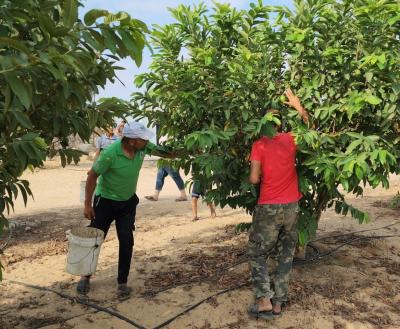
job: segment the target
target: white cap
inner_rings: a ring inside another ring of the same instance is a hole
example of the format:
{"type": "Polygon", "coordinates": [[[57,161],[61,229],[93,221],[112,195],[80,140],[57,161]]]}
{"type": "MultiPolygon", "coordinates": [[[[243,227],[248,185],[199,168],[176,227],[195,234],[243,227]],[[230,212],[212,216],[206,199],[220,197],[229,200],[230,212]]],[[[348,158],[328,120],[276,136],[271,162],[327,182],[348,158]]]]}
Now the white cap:
{"type": "Polygon", "coordinates": [[[138,122],[134,121],[131,121],[126,123],[123,129],[122,136],[125,137],[133,139],[138,138],[145,140],[150,140],[154,135],[154,133],[148,129],[142,124],[138,122]]]}

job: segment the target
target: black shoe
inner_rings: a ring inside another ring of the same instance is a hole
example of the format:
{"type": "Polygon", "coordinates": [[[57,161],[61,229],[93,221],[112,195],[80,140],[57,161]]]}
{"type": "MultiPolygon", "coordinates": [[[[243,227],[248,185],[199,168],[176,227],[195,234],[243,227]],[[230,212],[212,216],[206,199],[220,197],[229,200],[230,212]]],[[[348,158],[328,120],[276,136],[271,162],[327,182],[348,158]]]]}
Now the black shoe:
{"type": "Polygon", "coordinates": [[[81,278],[77,285],[76,289],[77,293],[84,295],[86,295],[90,290],[90,279],[85,277],[83,278],[81,278]]]}
{"type": "Polygon", "coordinates": [[[123,299],[129,298],[132,291],[132,288],[128,286],[126,285],[128,284],[118,284],[117,295],[118,293],[118,298],[123,299]]]}

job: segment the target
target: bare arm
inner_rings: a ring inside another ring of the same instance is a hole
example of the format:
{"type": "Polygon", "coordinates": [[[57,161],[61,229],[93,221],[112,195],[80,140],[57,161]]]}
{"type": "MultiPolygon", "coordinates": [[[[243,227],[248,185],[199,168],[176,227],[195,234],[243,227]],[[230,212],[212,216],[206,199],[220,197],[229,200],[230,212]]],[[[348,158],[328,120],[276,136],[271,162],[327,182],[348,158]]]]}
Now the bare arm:
{"type": "Polygon", "coordinates": [[[252,160],[251,163],[250,173],[249,180],[251,184],[256,184],[260,183],[261,177],[261,162],[252,160]]]}
{"type": "Polygon", "coordinates": [[[154,155],[159,157],[172,159],[177,157],[177,155],[175,151],[165,151],[160,149],[156,149],[151,152],[151,155],[154,155]]]}
{"type": "Polygon", "coordinates": [[[309,116],[307,112],[302,105],[298,96],[294,95],[294,94],[290,88],[285,91],[285,95],[287,96],[288,100],[289,101],[284,103],[294,108],[299,114],[304,123],[309,124],[309,116]]]}
{"type": "Polygon", "coordinates": [[[98,175],[92,168],[88,173],[85,190],[84,216],[90,220],[94,218],[94,210],[92,204],[92,199],[95,188],[96,186],[98,175]]]}
{"type": "Polygon", "coordinates": [[[100,154],[100,149],[96,149],[96,152],[95,152],[93,161],[95,162],[99,156],[100,154]]]}

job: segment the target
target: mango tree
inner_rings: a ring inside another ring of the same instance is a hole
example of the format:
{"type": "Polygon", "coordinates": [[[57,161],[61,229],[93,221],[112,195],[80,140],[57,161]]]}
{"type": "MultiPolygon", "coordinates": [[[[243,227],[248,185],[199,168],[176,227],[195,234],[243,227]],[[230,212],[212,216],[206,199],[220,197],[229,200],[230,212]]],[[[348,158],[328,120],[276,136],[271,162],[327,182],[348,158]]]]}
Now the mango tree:
{"type": "Polygon", "coordinates": [[[128,108],[126,102],[116,99],[108,99],[96,103],[95,97],[100,87],[104,87],[108,81],[114,82],[119,68],[116,63],[119,59],[129,56],[140,66],[147,28],[145,24],[123,12],[112,14],[104,10],[90,10],[84,17],[84,22],[78,19],[78,8],[83,5],[78,0],[0,0],[0,15],[2,23],[0,29],[0,209],[0,237],[7,222],[6,216],[13,208],[14,201],[17,196],[22,197],[26,205],[28,196],[32,195],[28,182],[19,178],[25,169],[42,166],[46,156],[53,149],[51,144],[57,143],[63,166],[73,161],[78,162],[81,152],[68,148],[68,136],[77,134],[87,142],[94,128],[107,126],[116,115],[120,115],[128,108]]]}
{"type": "Polygon", "coordinates": [[[362,195],[365,185],[389,187],[389,173],[398,172],[399,144],[400,96],[400,5],[398,1],[366,1],[296,0],[293,8],[264,6],[261,1],[251,4],[249,10],[239,11],[227,5],[216,4],[210,13],[204,5],[191,7],[182,5],[170,11],[177,22],[155,28],[151,35],[151,41],[156,51],[150,72],[136,77],[136,84],[144,90],[134,95],[135,116],[148,118],[150,122],[160,125],[162,134],[170,136],[169,145],[174,148],[186,148],[188,155],[174,163],[188,173],[193,163],[197,169],[195,175],[207,190],[206,198],[221,206],[240,207],[252,212],[256,199],[256,188],[248,183],[248,158],[252,142],[262,135],[274,136],[274,123],[281,119],[284,130],[294,132],[298,146],[298,169],[300,189],[304,196],[300,203],[299,230],[299,242],[304,245],[314,237],[321,214],[327,208],[334,207],[337,212],[345,215],[349,213],[361,223],[369,221],[368,215],[346,203],[345,193],[362,195]],[[303,124],[295,111],[284,106],[283,91],[290,86],[301,99],[313,122],[309,127],[303,124]],[[279,117],[265,111],[271,108],[279,110],[279,117]]]}

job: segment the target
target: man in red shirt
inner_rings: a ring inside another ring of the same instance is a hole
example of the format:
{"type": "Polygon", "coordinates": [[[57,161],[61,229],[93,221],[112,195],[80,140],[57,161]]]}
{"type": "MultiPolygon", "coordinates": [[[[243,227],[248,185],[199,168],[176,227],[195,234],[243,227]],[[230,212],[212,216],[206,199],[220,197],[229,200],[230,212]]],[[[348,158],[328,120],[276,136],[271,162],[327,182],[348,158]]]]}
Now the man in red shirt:
{"type": "MultiPolygon", "coordinates": [[[[256,303],[249,308],[249,314],[266,319],[273,318],[281,314],[282,305],[287,299],[288,282],[297,240],[297,224],[298,202],[302,196],[298,188],[298,181],[295,164],[296,152],[296,145],[292,133],[278,133],[273,138],[263,137],[253,143],[250,160],[251,164],[250,181],[253,185],[260,183],[260,193],[257,205],[253,215],[252,226],[250,230],[248,255],[256,303]],[[267,267],[267,259],[273,255],[277,264],[275,271],[270,278],[267,267]]],[[[309,122],[308,115],[298,99],[289,88],[285,93],[288,99],[286,104],[296,109],[305,123],[309,122]]]]}

